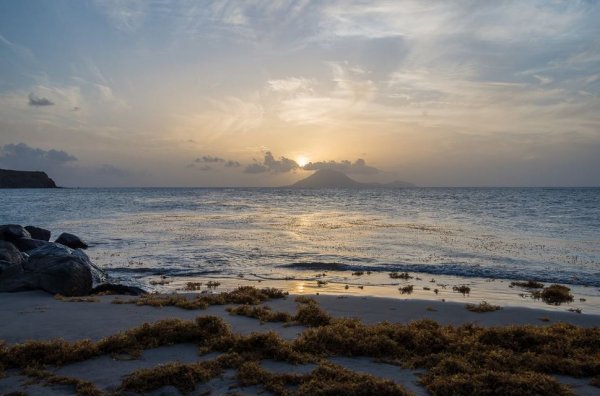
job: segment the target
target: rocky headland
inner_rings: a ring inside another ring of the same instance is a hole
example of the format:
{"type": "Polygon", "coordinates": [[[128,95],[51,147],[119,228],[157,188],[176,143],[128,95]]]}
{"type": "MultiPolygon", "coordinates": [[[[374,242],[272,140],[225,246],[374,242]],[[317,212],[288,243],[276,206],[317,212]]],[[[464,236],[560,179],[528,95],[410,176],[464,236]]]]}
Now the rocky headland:
{"type": "Polygon", "coordinates": [[[44,172],[38,171],[23,171],[0,169],[0,188],[57,188],[57,186],[53,180],[44,172]]]}

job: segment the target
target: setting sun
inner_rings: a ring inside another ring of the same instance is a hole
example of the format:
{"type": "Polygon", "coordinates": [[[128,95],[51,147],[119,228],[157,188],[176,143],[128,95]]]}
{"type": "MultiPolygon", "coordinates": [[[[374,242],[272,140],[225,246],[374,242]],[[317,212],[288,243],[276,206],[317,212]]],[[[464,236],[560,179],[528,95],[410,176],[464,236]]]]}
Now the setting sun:
{"type": "Polygon", "coordinates": [[[299,155],[296,159],[297,164],[301,167],[304,167],[307,163],[308,165],[309,161],[307,157],[302,155],[300,157],[299,155]]]}

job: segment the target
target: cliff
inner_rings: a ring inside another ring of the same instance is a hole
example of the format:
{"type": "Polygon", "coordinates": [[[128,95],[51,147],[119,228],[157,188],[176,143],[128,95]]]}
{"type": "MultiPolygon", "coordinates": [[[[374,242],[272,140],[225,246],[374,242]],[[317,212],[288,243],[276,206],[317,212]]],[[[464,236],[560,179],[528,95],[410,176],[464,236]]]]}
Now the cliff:
{"type": "Polygon", "coordinates": [[[55,188],[57,187],[55,183],[45,172],[37,171],[21,171],[0,169],[0,188],[55,188]]]}

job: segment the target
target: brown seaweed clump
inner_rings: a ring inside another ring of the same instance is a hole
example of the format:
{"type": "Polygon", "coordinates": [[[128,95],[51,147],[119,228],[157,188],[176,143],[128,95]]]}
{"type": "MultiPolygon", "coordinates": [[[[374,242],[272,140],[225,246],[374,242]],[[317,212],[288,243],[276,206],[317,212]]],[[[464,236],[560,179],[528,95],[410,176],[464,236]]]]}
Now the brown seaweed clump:
{"type": "Polygon", "coordinates": [[[273,311],[270,307],[266,306],[239,305],[240,306],[227,308],[228,312],[234,315],[239,315],[248,317],[258,319],[262,322],[289,322],[293,320],[293,316],[285,312],[273,311]]]}
{"type": "Polygon", "coordinates": [[[413,290],[414,290],[414,286],[412,285],[409,285],[399,288],[399,290],[401,293],[402,294],[412,294],[413,290]]]}
{"type": "Polygon", "coordinates": [[[530,289],[539,289],[544,288],[544,284],[536,281],[530,280],[526,281],[517,281],[511,282],[509,287],[520,287],[530,289]]]}
{"type": "Polygon", "coordinates": [[[485,301],[484,301],[479,304],[468,304],[466,305],[466,309],[472,312],[481,313],[491,312],[499,310],[503,309],[502,308],[502,307],[495,305],[490,304],[485,301]]]}
{"type": "Polygon", "coordinates": [[[453,286],[453,291],[461,293],[464,295],[469,294],[470,292],[470,287],[465,285],[461,285],[459,286],[453,286]]]}
{"type": "Polygon", "coordinates": [[[546,287],[538,294],[533,296],[539,296],[546,303],[552,305],[559,305],[565,303],[572,302],[574,298],[570,292],[570,288],[562,285],[554,284],[553,285],[546,287]]]}
{"type": "Polygon", "coordinates": [[[411,276],[406,272],[400,273],[396,272],[391,272],[390,271],[389,276],[391,279],[399,279],[408,280],[414,278],[411,276]]]}
{"type": "Polygon", "coordinates": [[[256,362],[243,363],[238,372],[238,380],[241,386],[261,385],[267,390],[277,395],[383,395],[407,396],[412,394],[390,380],[385,380],[371,375],[350,371],[340,366],[329,363],[321,363],[311,372],[305,375],[272,373],[264,369],[256,362]]]}
{"type": "Polygon", "coordinates": [[[205,309],[212,305],[243,304],[247,304],[256,305],[268,300],[274,299],[284,298],[289,294],[279,289],[271,288],[264,288],[260,289],[250,286],[242,286],[230,291],[217,294],[199,294],[192,297],[178,294],[147,294],[134,299],[126,300],[117,299],[112,303],[119,304],[127,303],[139,305],[146,305],[156,307],[173,306],[188,310],[205,309]]]}

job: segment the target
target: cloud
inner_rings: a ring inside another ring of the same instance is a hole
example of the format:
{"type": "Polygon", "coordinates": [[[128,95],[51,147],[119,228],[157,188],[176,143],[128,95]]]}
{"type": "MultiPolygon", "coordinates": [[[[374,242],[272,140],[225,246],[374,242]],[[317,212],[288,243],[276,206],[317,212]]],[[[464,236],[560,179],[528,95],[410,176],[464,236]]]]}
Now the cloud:
{"type": "Polygon", "coordinates": [[[263,173],[267,172],[282,173],[286,173],[300,168],[297,162],[288,158],[282,156],[278,159],[275,158],[270,151],[266,151],[264,155],[263,161],[252,164],[247,166],[244,170],[245,173],[263,173]]]}
{"type": "Polygon", "coordinates": [[[254,163],[245,167],[244,172],[244,173],[255,174],[268,172],[268,168],[265,166],[259,163],[254,163]]]}
{"type": "Polygon", "coordinates": [[[0,147],[0,166],[18,170],[41,170],[52,169],[57,167],[61,167],[72,162],[77,161],[76,157],[64,151],[55,149],[45,150],[31,147],[24,143],[8,144],[0,147]]]}
{"type": "Polygon", "coordinates": [[[39,97],[33,93],[30,93],[28,96],[29,102],[28,100],[28,105],[37,107],[44,106],[50,106],[54,105],[54,102],[53,102],[48,99],[44,97],[39,97]]]}
{"type": "Polygon", "coordinates": [[[366,175],[371,174],[376,174],[380,172],[380,170],[372,166],[367,165],[364,159],[360,158],[353,162],[347,160],[343,160],[338,162],[332,161],[310,162],[303,167],[304,170],[315,170],[328,169],[340,171],[345,173],[354,174],[362,174],[366,175]]]}
{"type": "Polygon", "coordinates": [[[222,163],[226,162],[226,160],[222,158],[214,156],[204,156],[196,159],[195,162],[200,163],[204,162],[205,163],[222,163]]]}
{"type": "Polygon", "coordinates": [[[266,151],[264,158],[264,165],[270,170],[268,171],[285,173],[299,168],[299,166],[295,161],[288,158],[282,156],[279,160],[276,160],[270,151],[266,151]]]}
{"type": "Polygon", "coordinates": [[[231,168],[235,167],[236,168],[241,166],[240,162],[231,160],[229,160],[225,162],[225,167],[231,168]]]}
{"type": "Polygon", "coordinates": [[[213,166],[216,165],[220,165],[227,168],[237,168],[241,166],[240,162],[233,160],[228,160],[224,158],[216,156],[207,155],[200,157],[196,158],[191,164],[187,165],[188,168],[196,167],[195,164],[204,164],[204,165],[196,168],[202,171],[209,171],[215,169],[213,166]],[[208,164],[214,165],[212,166],[206,164],[208,164]]]}

